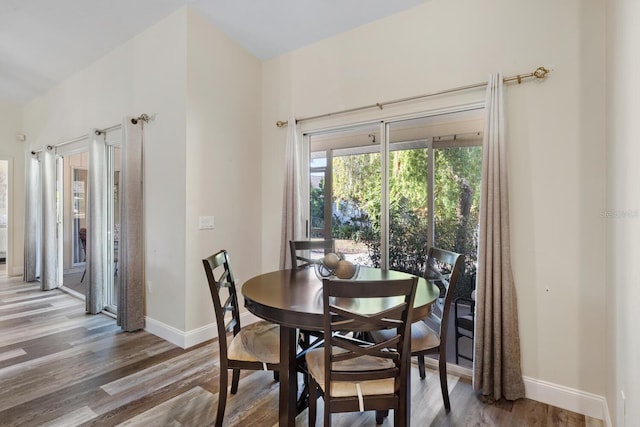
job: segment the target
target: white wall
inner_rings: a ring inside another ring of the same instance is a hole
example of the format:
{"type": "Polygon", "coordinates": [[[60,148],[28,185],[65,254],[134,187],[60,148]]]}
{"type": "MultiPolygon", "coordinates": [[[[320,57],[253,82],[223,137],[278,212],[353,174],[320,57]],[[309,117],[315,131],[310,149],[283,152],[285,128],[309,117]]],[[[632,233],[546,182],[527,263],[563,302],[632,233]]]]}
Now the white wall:
{"type": "Polygon", "coordinates": [[[193,331],[213,323],[214,317],[213,307],[201,260],[221,249],[228,249],[233,270],[239,285],[261,270],[261,203],[260,190],[261,168],[261,62],[202,18],[196,11],[190,11],[188,15],[188,84],[187,123],[187,179],[185,213],[186,217],[186,299],[187,311],[186,330],[193,331]],[[198,230],[198,216],[214,215],[215,225],[214,230],[198,230]]]}
{"type": "Polygon", "coordinates": [[[640,414],[640,367],[638,355],[640,351],[640,335],[636,329],[640,297],[640,266],[637,261],[640,257],[640,196],[638,191],[640,148],[638,141],[638,119],[640,115],[640,81],[640,57],[637,51],[640,29],[637,24],[640,17],[640,3],[634,0],[613,0],[608,2],[607,66],[607,148],[607,196],[607,261],[607,327],[612,332],[605,345],[610,351],[607,363],[608,377],[607,398],[614,425],[621,426],[637,425],[640,414]],[[621,390],[626,396],[626,405],[621,396],[621,390]]]}
{"type": "Polygon", "coordinates": [[[153,283],[151,292],[146,295],[146,316],[183,332],[185,327],[185,243],[184,226],[185,222],[186,152],[186,8],[174,13],[57,86],[45,95],[26,105],[24,109],[24,128],[31,147],[53,144],[88,133],[91,127],[107,127],[121,122],[125,115],[157,114],[156,120],[145,126],[146,278],[153,283]]]}
{"type": "MultiPolygon", "coordinates": [[[[292,110],[299,118],[484,81],[490,72],[501,71],[506,75],[530,72],[541,64],[554,69],[547,81],[508,86],[506,93],[507,123],[511,185],[512,257],[519,304],[523,374],[535,383],[541,381],[600,396],[606,394],[605,347],[593,344],[605,341],[605,329],[601,317],[605,296],[605,223],[600,214],[605,203],[604,88],[604,2],[597,0],[543,0],[535,2],[506,0],[432,0],[415,8],[266,62],[263,74],[263,270],[276,269],[279,241],[285,130],[274,127],[275,120],[285,119],[292,110]]],[[[430,104],[446,105],[457,102],[446,96],[430,100],[430,104]]],[[[470,97],[483,99],[482,91],[470,97]]]]}
{"type": "Polygon", "coordinates": [[[23,133],[21,109],[19,105],[8,103],[0,103],[0,160],[7,160],[9,164],[9,186],[7,244],[7,275],[20,275],[23,271],[24,253],[23,249],[24,241],[24,209],[25,149],[26,143],[16,140],[17,134],[23,133]]]}

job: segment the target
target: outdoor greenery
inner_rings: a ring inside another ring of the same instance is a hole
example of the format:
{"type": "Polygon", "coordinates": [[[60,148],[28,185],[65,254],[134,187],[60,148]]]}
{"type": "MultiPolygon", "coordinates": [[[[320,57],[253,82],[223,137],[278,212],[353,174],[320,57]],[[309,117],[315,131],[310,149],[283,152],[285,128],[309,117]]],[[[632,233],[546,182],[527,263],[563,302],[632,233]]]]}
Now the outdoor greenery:
{"type": "MultiPolygon", "coordinates": [[[[458,295],[470,294],[476,270],[481,163],[481,146],[433,148],[434,162],[434,207],[433,218],[435,246],[465,254],[466,262],[465,274],[458,286],[458,295]]],[[[392,151],[389,160],[389,234],[390,238],[389,259],[390,268],[417,274],[423,274],[428,248],[427,238],[430,228],[431,216],[428,210],[428,148],[392,151]]],[[[381,165],[379,152],[335,157],[333,161],[333,200],[332,237],[338,239],[348,239],[365,245],[368,251],[368,265],[380,266],[380,221],[381,165]]],[[[322,182],[319,188],[311,188],[311,217],[323,220],[324,191],[322,182]]]]}

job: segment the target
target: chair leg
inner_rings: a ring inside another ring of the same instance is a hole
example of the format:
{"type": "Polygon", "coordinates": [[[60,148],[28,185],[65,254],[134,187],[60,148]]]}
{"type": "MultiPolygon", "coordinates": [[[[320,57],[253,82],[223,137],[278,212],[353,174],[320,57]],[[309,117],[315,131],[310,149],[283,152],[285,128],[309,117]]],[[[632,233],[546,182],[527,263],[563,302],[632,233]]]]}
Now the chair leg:
{"type": "Polygon", "coordinates": [[[324,427],[331,427],[331,406],[330,397],[325,393],[323,398],[324,402],[324,427]]]}
{"type": "Polygon", "coordinates": [[[225,366],[221,366],[220,373],[220,381],[218,397],[218,404],[216,418],[215,427],[222,427],[223,423],[224,416],[226,404],[227,395],[228,379],[228,370],[225,366]]]}
{"type": "Polygon", "coordinates": [[[238,389],[239,383],[240,373],[240,369],[235,368],[237,369],[233,369],[232,382],[230,393],[234,395],[235,395],[238,389]]]}
{"type": "Polygon", "coordinates": [[[426,378],[425,365],[425,359],[424,355],[420,355],[417,357],[418,361],[418,365],[420,378],[423,380],[426,378]]]}
{"type": "Polygon", "coordinates": [[[315,380],[311,378],[309,381],[309,391],[308,414],[308,425],[311,427],[315,426],[316,423],[317,411],[318,386],[315,380]]]}
{"type": "Polygon", "coordinates": [[[459,340],[460,336],[457,331],[457,327],[456,326],[455,341],[455,356],[456,364],[459,364],[459,340]]]}
{"type": "Polygon", "coordinates": [[[277,370],[275,370],[273,371],[274,381],[279,382],[279,371],[277,370]]]}
{"type": "Polygon", "coordinates": [[[376,413],[376,424],[379,425],[383,424],[384,422],[384,418],[388,417],[389,412],[388,408],[387,410],[377,410],[376,413]]]}
{"type": "Polygon", "coordinates": [[[446,364],[446,354],[441,353],[439,357],[439,369],[441,389],[442,393],[445,410],[447,413],[450,412],[451,407],[450,406],[450,401],[448,391],[447,377],[446,364]]]}

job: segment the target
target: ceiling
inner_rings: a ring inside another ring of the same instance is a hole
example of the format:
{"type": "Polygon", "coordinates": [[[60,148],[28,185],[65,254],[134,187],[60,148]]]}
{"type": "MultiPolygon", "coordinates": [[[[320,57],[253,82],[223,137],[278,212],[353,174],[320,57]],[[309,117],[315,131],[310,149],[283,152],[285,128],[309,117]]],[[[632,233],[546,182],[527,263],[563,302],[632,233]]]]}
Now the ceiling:
{"type": "Polygon", "coordinates": [[[88,65],[180,7],[189,5],[200,12],[211,22],[260,59],[268,59],[276,56],[415,6],[429,0],[113,0],[0,0],[0,101],[26,103],[88,65]]]}

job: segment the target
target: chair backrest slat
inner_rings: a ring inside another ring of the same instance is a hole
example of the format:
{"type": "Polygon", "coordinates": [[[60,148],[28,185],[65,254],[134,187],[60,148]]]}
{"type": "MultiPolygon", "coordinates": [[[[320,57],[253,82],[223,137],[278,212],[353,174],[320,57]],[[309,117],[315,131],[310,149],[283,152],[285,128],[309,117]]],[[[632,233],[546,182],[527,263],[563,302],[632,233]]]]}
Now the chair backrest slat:
{"type": "Polygon", "coordinates": [[[413,303],[418,279],[414,277],[399,280],[355,281],[332,279],[324,279],[323,285],[324,330],[325,348],[325,384],[329,384],[333,381],[362,381],[374,379],[394,378],[397,387],[407,371],[407,366],[401,361],[408,360],[407,354],[410,350],[410,329],[413,303]],[[375,313],[360,313],[340,306],[340,299],[392,298],[396,297],[398,301],[395,305],[375,313]],[[365,370],[354,370],[352,366],[347,373],[334,364],[362,356],[378,357],[393,362],[391,366],[365,370]],[[382,328],[389,328],[396,331],[395,335],[383,343],[375,344],[353,340],[340,333],[346,330],[357,332],[378,330],[382,328]]]}
{"type": "Polygon", "coordinates": [[[449,311],[454,297],[457,282],[459,278],[463,273],[464,267],[464,255],[442,249],[431,247],[428,252],[427,269],[425,272],[425,277],[441,287],[444,294],[434,305],[438,310],[432,309],[428,318],[439,327],[438,332],[441,339],[441,346],[446,346],[449,311]]]}
{"type": "Polygon", "coordinates": [[[322,250],[325,255],[335,250],[335,240],[331,239],[326,240],[291,240],[289,243],[293,269],[300,269],[312,266],[316,260],[309,257],[305,257],[298,254],[298,251],[322,250]]]}
{"type": "Polygon", "coordinates": [[[226,334],[232,331],[234,335],[240,332],[241,327],[240,320],[238,300],[233,273],[230,267],[228,254],[226,250],[222,250],[203,260],[203,263],[213,302],[216,322],[218,333],[221,357],[227,358],[227,345],[226,334]],[[228,295],[222,303],[221,293],[223,289],[228,289],[228,295]],[[230,319],[226,321],[226,313],[231,313],[230,319]]]}

